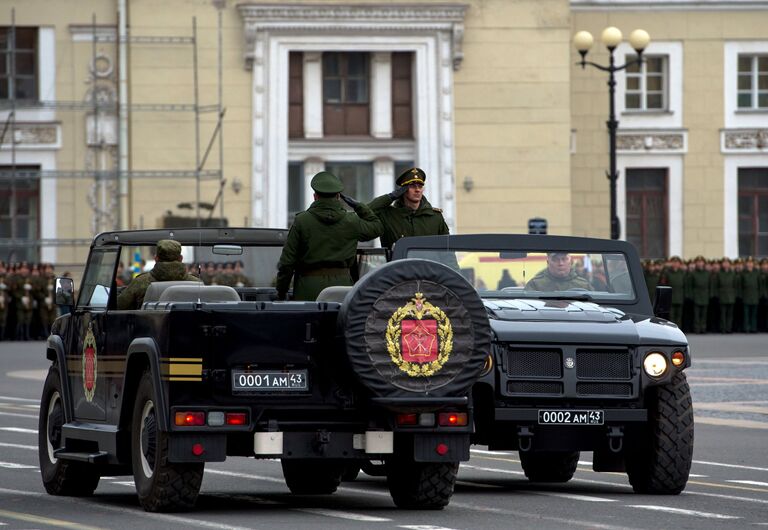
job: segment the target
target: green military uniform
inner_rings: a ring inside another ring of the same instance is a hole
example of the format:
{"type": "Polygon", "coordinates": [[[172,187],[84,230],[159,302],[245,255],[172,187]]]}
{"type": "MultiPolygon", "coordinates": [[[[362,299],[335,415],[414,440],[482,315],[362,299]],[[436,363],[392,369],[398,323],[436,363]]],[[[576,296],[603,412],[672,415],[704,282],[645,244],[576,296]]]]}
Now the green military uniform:
{"type": "Polygon", "coordinates": [[[17,321],[16,340],[31,340],[30,331],[35,302],[32,295],[32,285],[28,277],[20,277],[14,292],[15,297],[17,321]]]}
{"type": "Polygon", "coordinates": [[[764,332],[768,330],[768,258],[763,258],[760,263],[761,267],[760,280],[760,302],[758,314],[758,331],[764,332]]]}
{"type": "Polygon", "coordinates": [[[754,268],[750,270],[746,267],[741,273],[739,279],[739,291],[741,292],[743,304],[743,331],[746,333],[753,333],[757,332],[757,310],[760,299],[761,276],[759,271],[754,268]]]}
{"type": "Polygon", "coordinates": [[[738,284],[737,277],[735,271],[731,269],[727,270],[721,269],[716,278],[716,285],[717,293],[720,305],[720,331],[723,333],[731,333],[733,329],[733,310],[736,299],[738,284]]]}
{"type": "Polygon", "coordinates": [[[661,275],[660,271],[654,270],[655,265],[651,261],[647,267],[644,271],[644,277],[650,300],[653,302],[655,300],[656,288],[659,284],[660,279],[661,275]]]}
{"type": "Polygon", "coordinates": [[[117,299],[117,308],[121,310],[141,308],[147,288],[153,281],[200,281],[197,277],[187,273],[185,265],[180,261],[181,255],[181,245],[175,240],[161,240],[157,242],[156,255],[156,262],[152,270],[138,275],[131,282],[120,294],[117,299]]]}
{"type": "Polygon", "coordinates": [[[5,277],[0,278],[0,340],[5,340],[5,332],[7,321],[10,299],[8,292],[8,286],[5,282],[5,277]]]}
{"type": "Polygon", "coordinates": [[[446,235],[450,232],[440,209],[432,207],[426,198],[423,197],[417,209],[410,208],[402,197],[410,184],[425,184],[426,174],[419,168],[410,168],[404,172],[397,178],[396,183],[399,188],[394,192],[377,197],[368,205],[381,220],[383,227],[383,233],[380,238],[382,246],[391,249],[395,242],[402,237],[429,235],[446,235]]]}
{"type": "Polygon", "coordinates": [[[707,317],[710,294],[710,273],[703,266],[698,264],[704,262],[704,258],[700,256],[696,258],[696,267],[688,273],[687,279],[688,283],[687,286],[689,297],[693,302],[693,331],[696,333],[705,333],[707,325],[707,317]]]}
{"type": "Polygon", "coordinates": [[[54,302],[54,280],[48,279],[44,286],[44,295],[40,301],[38,307],[41,323],[43,336],[46,336],[50,334],[51,327],[58,315],[58,309],[54,302]]]}
{"type": "Polygon", "coordinates": [[[545,268],[537,273],[533,278],[526,283],[525,290],[544,291],[565,291],[573,288],[591,290],[589,282],[584,278],[577,275],[575,271],[571,270],[567,277],[557,277],[553,275],[545,268]]]}
{"type": "MultiPolygon", "coordinates": [[[[660,284],[670,286],[672,291],[671,298],[670,319],[680,327],[682,326],[683,316],[683,307],[685,300],[685,293],[686,273],[681,269],[675,269],[668,267],[661,273],[660,284]]],[[[679,261],[679,258],[673,257],[672,261],[679,261]]]]}
{"type": "Polygon", "coordinates": [[[298,300],[315,300],[324,287],[352,285],[350,269],[355,260],[358,241],[368,241],[381,235],[382,225],[377,216],[365,205],[344,196],[345,201],[354,207],[354,213],[346,211],[336,197],[344,188],[338,178],[327,172],[320,172],[313,177],[311,184],[318,197],[305,212],[298,213],[289,233],[278,264],[276,287],[279,299],[285,299],[292,277],[294,281],[293,299],[298,300]]]}

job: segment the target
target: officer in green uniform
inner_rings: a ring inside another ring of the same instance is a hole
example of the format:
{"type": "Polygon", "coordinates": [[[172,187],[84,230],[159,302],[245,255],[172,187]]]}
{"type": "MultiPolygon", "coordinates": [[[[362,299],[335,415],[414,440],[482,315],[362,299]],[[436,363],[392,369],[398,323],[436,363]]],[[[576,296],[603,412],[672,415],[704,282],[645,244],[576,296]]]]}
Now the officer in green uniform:
{"type": "Polygon", "coordinates": [[[710,273],[706,268],[706,259],[702,256],[697,256],[694,261],[694,265],[693,269],[689,271],[687,278],[688,282],[687,287],[689,295],[693,302],[693,329],[694,333],[706,333],[708,308],[710,294],[710,273]]]}
{"type": "Polygon", "coordinates": [[[5,276],[0,276],[0,341],[5,340],[5,332],[10,302],[10,298],[8,294],[8,286],[6,282],[5,276]]]}
{"type": "Polygon", "coordinates": [[[763,258],[760,262],[760,304],[758,314],[758,331],[763,332],[768,331],[768,258],[763,258]]]}
{"type": "Polygon", "coordinates": [[[733,329],[733,312],[738,285],[736,273],[732,268],[730,259],[726,257],[721,260],[721,269],[717,276],[716,286],[720,307],[720,331],[723,333],[732,333],[733,329]]]}
{"type": "Polygon", "coordinates": [[[572,267],[571,257],[568,253],[560,252],[550,252],[547,257],[547,267],[538,272],[533,278],[526,283],[525,290],[542,291],[565,291],[571,289],[591,290],[591,286],[585,278],[578,276],[572,267]]]}
{"type": "Polygon", "coordinates": [[[368,205],[381,220],[383,227],[383,233],[381,237],[382,246],[391,249],[395,242],[402,237],[428,235],[446,235],[450,233],[448,227],[439,208],[433,208],[424,195],[424,188],[426,176],[423,170],[419,168],[410,168],[402,173],[396,180],[396,187],[394,191],[376,198],[368,205]]]}
{"type": "Polygon", "coordinates": [[[683,308],[685,297],[685,278],[686,274],[682,267],[682,261],[680,257],[676,256],[672,256],[669,260],[667,266],[661,274],[660,284],[670,286],[672,289],[670,315],[670,319],[680,327],[682,326],[683,316],[683,308]]]}
{"type": "Polygon", "coordinates": [[[658,286],[661,274],[662,266],[663,261],[657,260],[648,260],[644,269],[644,276],[648,293],[652,303],[655,301],[656,287],[658,286]]]}
{"type": "Polygon", "coordinates": [[[755,266],[754,258],[750,257],[744,261],[744,268],[739,277],[739,290],[741,294],[743,305],[743,331],[746,333],[757,333],[757,310],[760,299],[760,289],[761,285],[760,273],[755,266]]]}
{"type": "Polygon", "coordinates": [[[161,240],[157,242],[155,257],[156,263],[151,271],[140,274],[134,278],[131,282],[119,295],[117,299],[117,309],[124,310],[141,308],[147,288],[153,281],[200,281],[197,277],[187,273],[185,265],[182,263],[181,244],[174,240],[161,240]]]}
{"type": "Polygon", "coordinates": [[[312,177],[311,186],[314,191],[314,201],[306,211],[298,213],[290,230],[279,261],[276,283],[278,299],[285,301],[291,280],[294,277],[293,300],[315,300],[324,287],[353,285],[350,268],[354,263],[358,241],[367,241],[380,236],[382,232],[382,223],[369,207],[341,193],[344,189],[341,181],[333,174],[323,171],[312,177]],[[341,203],[340,198],[354,209],[354,213],[346,211],[341,203]]]}

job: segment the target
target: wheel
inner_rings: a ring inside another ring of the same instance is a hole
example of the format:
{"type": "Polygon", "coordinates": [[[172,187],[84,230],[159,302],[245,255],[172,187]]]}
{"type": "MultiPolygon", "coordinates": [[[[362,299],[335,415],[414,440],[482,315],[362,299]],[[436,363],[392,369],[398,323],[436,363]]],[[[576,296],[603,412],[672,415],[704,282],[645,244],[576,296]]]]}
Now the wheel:
{"type": "Polygon", "coordinates": [[[459,466],[459,462],[446,463],[424,462],[416,462],[395,458],[387,460],[387,481],[390,493],[396,506],[405,509],[429,509],[438,510],[443,508],[448,504],[453,493],[459,466]]]}
{"type": "Polygon", "coordinates": [[[132,419],[131,452],[134,480],[140,503],[146,511],[154,512],[177,511],[193,508],[201,486],[204,468],[204,463],[168,463],[169,446],[167,433],[159,429],[152,378],[149,372],[144,372],[138,386],[132,419]]]}
{"type": "Polygon", "coordinates": [[[293,494],[310,495],[321,495],[334,493],[340,484],[346,465],[343,461],[310,459],[283,459],[281,463],[284,477],[288,487],[293,494]]]}
{"type": "Polygon", "coordinates": [[[576,470],[580,455],[580,451],[570,452],[534,452],[530,451],[526,452],[521,451],[519,454],[523,470],[526,476],[530,481],[537,482],[563,483],[570,481],[576,470]]]}
{"type": "Polygon", "coordinates": [[[689,386],[685,374],[679,371],[668,385],[652,388],[647,404],[649,415],[649,423],[644,439],[626,455],[626,467],[629,480],[636,493],[677,495],[685,488],[689,475],[693,454],[694,432],[694,418],[689,386]]]}
{"type": "Polygon", "coordinates": [[[49,370],[44,384],[39,415],[38,438],[38,447],[40,470],[44,486],[47,492],[52,495],[73,496],[91,496],[97,487],[100,478],[98,468],[93,464],[57,459],[54,455],[54,451],[62,447],[62,427],[64,423],[64,413],[59,369],[54,364],[49,370]]]}
{"type": "Polygon", "coordinates": [[[382,397],[410,397],[427,395],[431,397],[460,396],[467,393],[483,368],[490,349],[491,334],[487,311],[476,290],[456,270],[437,262],[424,259],[404,259],[387,263],[361,278],[346,296],[340,310],[338,321],[344,336],[348,363],[357,379],[374,395],[382,397]]]}
{"type": "Polygon", "coordinates": [[[374,477],[383,477],[387,475],[386,466],[384,462],[376,463],[373,461],[369,460],[364,462],[361,466],[361,470],[368,475],[374,477]]]}

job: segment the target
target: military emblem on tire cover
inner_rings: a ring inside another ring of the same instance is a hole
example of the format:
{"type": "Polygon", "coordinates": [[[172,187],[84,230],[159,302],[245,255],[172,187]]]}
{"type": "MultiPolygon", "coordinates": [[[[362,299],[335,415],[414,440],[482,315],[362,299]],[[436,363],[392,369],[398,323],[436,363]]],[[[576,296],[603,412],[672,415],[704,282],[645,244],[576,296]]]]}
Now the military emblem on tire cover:
{"type": "Polygon", "coordinates": [[[420,292],[416,292],[411,301],[396,310],[389,319],[386,331],[387,349],[393,363],[410,377],[429,377],[439,371],[449,359],[453,349],[453,331],[449,317],[438,307],[428,302],[420,292]]]}
{"type": "Polygon", "coordinates": [[[92,327],[92,323],[89,323],[88,331],[84,339],[82,358],[82,375],[84,392],[87,401],[92,402],[95,393],[97,372],[97,347],[92,327]]]}

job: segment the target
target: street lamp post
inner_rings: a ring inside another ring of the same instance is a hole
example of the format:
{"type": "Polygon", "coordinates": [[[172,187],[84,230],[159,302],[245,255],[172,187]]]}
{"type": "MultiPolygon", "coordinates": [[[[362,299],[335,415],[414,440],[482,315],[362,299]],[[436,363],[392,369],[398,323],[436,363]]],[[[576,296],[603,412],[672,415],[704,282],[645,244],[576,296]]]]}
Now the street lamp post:
{"type": "Polygon", "coordinates": [[[609,119],[607,123],[609,134],[609,147],[610,167],[607,174],[610,184],[610,227],[611,239],[620,239],[620,222],[617,215],[616,200],[616,186],[618,175],[616,157],[616,136],[618,125],[615,114],[615,73],[635,64],[642,64],[642,54],[650,41],[649,33],[641,29],[634,30],[630,35],[629,40],[630,44],[637,53],[637,58],[622,65],[615,65],[614,51],[623,39],[621,31],[615,27],[609,27],[603,30],[601,37],[602,42],[609,51],[609,66],[604,66],[586,60],[586,56],[594,41],[593,37],[588,31],[580,31],[574,35],[573,44],[581,56],[580,64],[583,70],[588,65],[609,73],[608,85],[609,89],[609,119]]]}

